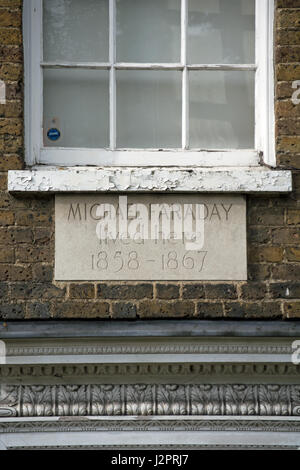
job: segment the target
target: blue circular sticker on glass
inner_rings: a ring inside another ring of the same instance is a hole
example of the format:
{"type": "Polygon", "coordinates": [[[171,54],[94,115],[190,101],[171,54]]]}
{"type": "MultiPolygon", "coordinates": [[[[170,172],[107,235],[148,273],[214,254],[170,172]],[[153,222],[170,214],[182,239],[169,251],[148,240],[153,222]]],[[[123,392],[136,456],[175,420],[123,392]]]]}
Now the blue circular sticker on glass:
{"type": "Polygon", "coordinates": [[[59,130],[56,128],[50,128],[47,133],[47,137],[52,141],[56,141],[60,138],[61,134],[59,130]]]}

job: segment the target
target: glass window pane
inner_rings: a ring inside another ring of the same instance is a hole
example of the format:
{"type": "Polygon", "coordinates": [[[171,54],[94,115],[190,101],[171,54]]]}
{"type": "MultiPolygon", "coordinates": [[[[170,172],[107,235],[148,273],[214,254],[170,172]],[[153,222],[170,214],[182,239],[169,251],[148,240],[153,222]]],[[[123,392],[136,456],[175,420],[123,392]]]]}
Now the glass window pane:
{"type": "Polygon", "coordinates": [[[180,0],[117,0],[117,61],[122,62],[180,62],[180,0]]]}
{"type": "Polygon", "coordinates": [[[121,148],[176,148],[180,147],[181,139],[181,72],[175,71],[132,71],[125,70],[121,71],[117,71],[117,146],[121,148]]]}
{"type": "Polygon", "coordinates": [[[109,146],[109,72],[101,70],[50,69],[44,71],[44,146],[50,146],[88,148],[103,148],[109,146]]]}
{"type": "Polygon", "coordinates": [[[189,63],[198,63],[221,64],[234,63],[246,64],[255,62],[255,0],[189,0],[188,54],[188,59],[189,63]]]}
{"type": "Polygon", "coordinates": [[[108,61],[109,51],[109,29],[108,0],[44,0],[43,22],[44,34],[44,61],[77,61],[81,62],[92,61],[108,61]]]}
{"type": "Polygon", "coordinates": [[[237,149],[254,148],[254,84],[255,72],[228,71],[193,71],[189,73],[190,87],[190,144],[191,148],[209,149],[237,149]]]}

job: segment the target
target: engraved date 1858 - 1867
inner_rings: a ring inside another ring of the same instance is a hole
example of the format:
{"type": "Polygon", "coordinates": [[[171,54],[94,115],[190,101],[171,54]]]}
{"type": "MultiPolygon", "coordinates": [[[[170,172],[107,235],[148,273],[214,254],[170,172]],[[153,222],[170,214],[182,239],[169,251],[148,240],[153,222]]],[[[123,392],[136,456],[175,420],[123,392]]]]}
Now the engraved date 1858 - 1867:
{"type": "Polygon", "coordinates": [[[177,251],[173,250],[160,255],[158,258],[151,259],[141,258],[137,251],[130,251],[129,253],[125,254],[120,251],[100,251],[97,253],[91,255],[91,266],[92,270],[105,271],[109,269],[116,273],[121,271],[125,268],[134,271],[139,270],[143,264],[160,263],[160,268],[164,271],[174,271],[184,269],[189,270],[198,269],[198,273],[203,271],[205,259],[207,255],[208,251],[199,251],[187,252],[183,255],[178,255],[177,251]]]}

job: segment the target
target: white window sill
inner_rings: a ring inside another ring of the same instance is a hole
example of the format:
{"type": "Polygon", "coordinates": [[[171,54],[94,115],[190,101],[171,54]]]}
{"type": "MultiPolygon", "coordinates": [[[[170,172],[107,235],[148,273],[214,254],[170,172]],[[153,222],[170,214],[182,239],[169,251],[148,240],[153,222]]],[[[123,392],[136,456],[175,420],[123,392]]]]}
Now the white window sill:
{"type": "Polygon", "coordinates": [[[175,192],[230,193],[284,193],[292,191],[292,171],[281,171],[269,169],[265,167],[211,168],[193,167],[189,168],[169,167],[133,167],[127,168],[105,167],[67,167],[61,168],[47,167],[38,167],[34,169],[16,171],[11,169],[8,173],[8,191],[16,193],[41,192],[45,193],[92,192],[175,192]]]}

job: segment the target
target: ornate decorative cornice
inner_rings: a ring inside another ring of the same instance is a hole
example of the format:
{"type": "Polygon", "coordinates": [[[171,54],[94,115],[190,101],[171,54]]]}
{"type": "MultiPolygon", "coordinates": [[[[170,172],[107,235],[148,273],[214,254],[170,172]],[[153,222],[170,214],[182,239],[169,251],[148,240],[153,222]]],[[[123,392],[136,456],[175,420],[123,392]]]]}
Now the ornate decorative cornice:
{"type": "Polygon", "coordinates": [[[218,431],[259,432],[300,432],[300,422],[299,418],[283,419],[247,419],[240,417],[239,419],[233,418],[220,419],[212,417],[208,419],[194,419],[174,417],[174,419],[160,419],[154,416],[152,420],[134,417],[131,419],[95,419],[91,420],[86,418],[77,420],[71,418],[55,421],[41,421],[37,420],[27,421],[0,422],[0,433],[25,433],[58,432],[90,432],[105,431],[109,432],[116,431],[148,432],[161,431],[165,432],[174,431],[188,431],[192,432],[205,431],[218,431]]]}
{"type": "Polygon", "coordinates": [[[238,344],[234,343],[228,344],[190,344],[182,342],[165,344],[161,343],[153,344],[149,343],[125,344],[116,344],[78,345],[58,345],[49,346],[25,345],[17,346],[7,344],[7,356],[18,356],[69,355],[124,354],[292,354],[293,351],[291,345],[257,344],[238,344]]]}
{"type": "Polygon", "coordinates": [[[123,377],[153,376],[158,377],[177,377],[181,376],[185,377],[214,376],[239,377],[243,375],[251,376],[268,377],[273,376],[277,378],[280,376],[300,376],[300,365],[295,365],[291,363],[232,363],[145,363],[112,363],[106,364],[76,364],[68,365],[64,364],[28,365],[4,365],[0,367],[0,376],[4,379],[30,378],[30,380],[36,382],[38,377],[53,380],[57,377],[72,376],[76,382],[75,377],[114,377],[118,376],[123,377]]]}
{"type": "MultiPolygon", "coordinates": [[[[120,449],[120,445],[116,445],[115,433],[125,436],[122,449],[197,449],[296,448],[295,443],[300,432],[300,366],[292,363],[292,345],[295,337],[225,337],[193,337],[189,323],[189,337],[179,337],[178,322],[172,327],[176,335],[158,337],[158,330],[149,324],[156,335],[127,337],[121,324],[117,334],[110,339],[101,333],[100,337],[59,337],[26,339],[22,336],[5,340],[6,354],[0,367],[0,435],[0,446],[11,448],[22,446],[38,449],[89,448],[120,449]],[[157,439],[158,445],[150,445],[156,432],[162,432],[163,440],[157,439]],[[201,439],[210,432],[219,439],[201,439]],[[173,445],[179,435],[181,445],[173,445]],[[98,434],[106,439],[97,441],[98,434]],[[56,438],[68,435],[68,440],[56,438]],[[23,438],[22,433],[26,433],[26,445],[23,438]],[[219,440],[225,433],[228,438],[219,440]]],[[[142,323],[137,330],[145,333],[147,324],[142,323]]]]}
{"type": "Polygon", "coordinates": [[[205,415],[226,416],[300,416],[300,385],[232,385],[228,384],[216,385],[186,385],[156,385],[142,384],[102,385],[96,384],[80,385],[9,385],[1,384],[0,389],[0,417],[101,416],[201,416],[205,415]]]}

